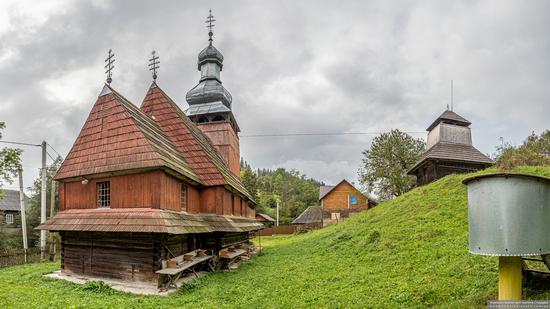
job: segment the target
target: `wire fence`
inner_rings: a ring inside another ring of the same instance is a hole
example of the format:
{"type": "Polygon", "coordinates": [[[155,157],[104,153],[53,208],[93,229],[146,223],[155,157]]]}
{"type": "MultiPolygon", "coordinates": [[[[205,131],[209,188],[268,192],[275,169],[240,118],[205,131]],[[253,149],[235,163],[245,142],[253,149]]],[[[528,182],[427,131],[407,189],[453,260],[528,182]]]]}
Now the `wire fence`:
{"type": "Polygon", "coordinates": [[[60,252],[58,243],[48,243],[45,250],[44,258],[42,258],[41,250],[37,247],[33,247],[29,248],[26,252],[22,249],[13,249],[6,251],[0,251],[0,268],[11,266],[27,264],[28,263],[35,263],[40,262],[44,260],[49,260],[51,261],[59,259],[60,255],[60,252]]]}

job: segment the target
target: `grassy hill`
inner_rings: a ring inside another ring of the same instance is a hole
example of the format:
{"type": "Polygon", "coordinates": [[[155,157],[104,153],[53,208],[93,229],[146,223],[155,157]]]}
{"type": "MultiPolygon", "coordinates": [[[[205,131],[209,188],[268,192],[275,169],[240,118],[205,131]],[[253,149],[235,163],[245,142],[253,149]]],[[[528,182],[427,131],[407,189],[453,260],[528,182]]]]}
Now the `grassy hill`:
{"type": "MultiPolygon", "coordinates": [[[[276,237],[263,241],[266,247],[262,255],[241,266],[237,272],[210,274],[170,297],[150,297],[129,295],[102,288],[92,289],[60,281],[44,279],[40,275],[59,268],[57,263],[47,263],[0,269],[0,307],[32,308],[37,307],[123,307],[127,308],[160,307],[222,307],[315,308],[372,307],[484,307],[486,299],[495,299],[497,292],[497,258],[476,256],[468,253],[467,208],[466,187],[460,183],[466,175],[453,175],[412,191],[394,200],[382,203],[377,207],[334,226],[298,236],[276,237]]],[[[550,299],[550,286],[543,290],[527,290],[530,299],[550,299]]],[[[516,170],[550,176],[550,167],[537,168],[521,168],[516,170]]]]}

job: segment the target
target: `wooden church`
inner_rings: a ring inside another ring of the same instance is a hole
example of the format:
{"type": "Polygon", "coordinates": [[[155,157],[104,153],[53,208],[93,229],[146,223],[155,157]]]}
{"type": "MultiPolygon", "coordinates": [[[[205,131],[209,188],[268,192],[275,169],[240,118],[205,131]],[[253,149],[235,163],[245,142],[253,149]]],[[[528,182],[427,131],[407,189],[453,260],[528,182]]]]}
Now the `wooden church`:
{"type": "Polygon", "coordinates": [[[206,250],[215,260],[223,249],[249,240],[249,233],[263,227],[255,219],[254,200],[240,180],[238,126],[231,109],[231,94],[222,86],[220,75],[224,56],[212,45],[212,31],[210,31],[209,45],[199,53],[198,66],[201,76],[199,83],[186,95],[190,107],[187,115],[156,83],[157,58],[154,53],[150,65],[153,70],[153,81],[139,108],[133,104],[110,86],[111,79],[112,55],[107,59],[108,78],[73,146],[54,178],[59,182],[60,211],[38,228],[60,233],[61,238],[61,272],[129,280],[159,282],[158,271],[167,265],[165,261],[197,249],[206,250]]]}
{"type": "Polygon", "coordinates": [[[493,161],[474,147],[473,146],[470,126],[471,122],[451,110],[445,110],[426,130],[428,131],[427,142],[427,149],[416,163],[409,170],[407,174],[416,176],[418,186],[424,185],[450,174],[457,173],[466,173],[486,168],[492,165],[493,161]]]}

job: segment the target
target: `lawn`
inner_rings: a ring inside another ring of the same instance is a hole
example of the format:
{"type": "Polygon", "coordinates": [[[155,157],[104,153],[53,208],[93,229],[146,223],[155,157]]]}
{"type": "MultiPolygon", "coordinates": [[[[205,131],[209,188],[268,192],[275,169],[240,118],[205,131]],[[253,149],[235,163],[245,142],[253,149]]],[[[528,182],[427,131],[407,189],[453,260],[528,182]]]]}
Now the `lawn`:
{"type": "MultiPolygon", "coordinates": [[[[486,300],[495,298],[497,293],[497,258],[476,256],[468,253],[467,206],[466,187],[460,183],[466,175],[453,175],[412,191],[394,200],[382,203],[378,207],[351,218],[342,223],[314,232],[294,236],[263,238],[264,251],[232,273],[214,273],[198,280],[168,297],[138,296],[113,291],[100,285],[81,286],[61,281],[43,278],[42,274],[59,269],[58,263],[43,263],[0,269],[0,308],[34,308],[41,307],[82,308],[86,307],[103,308],[236,308],[346,308],[369,307],[382,308],[393,307],[413,308],[434,307],[453,308],[484,307],[486,300]]],[[[536,288],[527,288],[528,299],[550,299],[550,285],[536,288]]],[[[517,170],[550,176],[550,168],[522,168],[517,170]]]]}

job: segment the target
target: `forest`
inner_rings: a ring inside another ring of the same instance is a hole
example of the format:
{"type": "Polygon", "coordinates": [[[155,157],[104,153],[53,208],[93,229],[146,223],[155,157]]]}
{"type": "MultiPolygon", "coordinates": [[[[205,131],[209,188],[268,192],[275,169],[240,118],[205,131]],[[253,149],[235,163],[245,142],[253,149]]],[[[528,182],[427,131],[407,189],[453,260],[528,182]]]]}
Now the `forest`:
{"type": "Polygon", "coordinates": [[[280,224],[288,224],[309,206],[318,204],[319,186],[325,184],[314,179],[310,178],[294,169],[288,170],[284,168],[270,169],[254,169],[243,158],[241,161],[241,179],[246,188],[251,192],[257,201],[256,212],[267,214],[274,218],[276,217],[276,211],[277,203],[279,203],[279,216],[280,224]]]}

